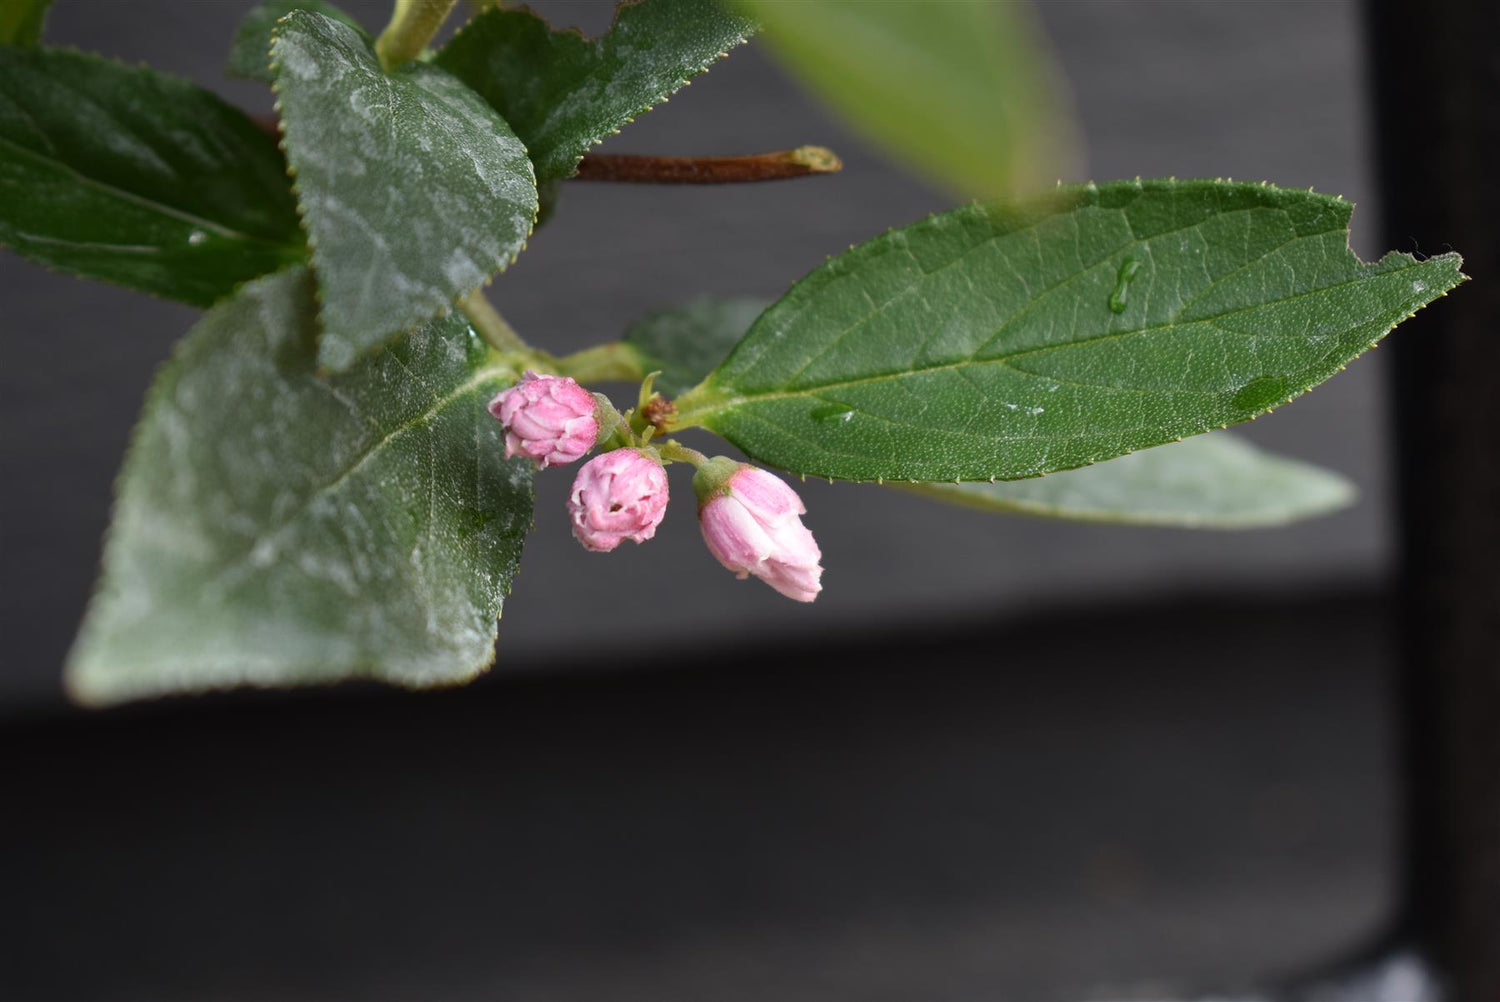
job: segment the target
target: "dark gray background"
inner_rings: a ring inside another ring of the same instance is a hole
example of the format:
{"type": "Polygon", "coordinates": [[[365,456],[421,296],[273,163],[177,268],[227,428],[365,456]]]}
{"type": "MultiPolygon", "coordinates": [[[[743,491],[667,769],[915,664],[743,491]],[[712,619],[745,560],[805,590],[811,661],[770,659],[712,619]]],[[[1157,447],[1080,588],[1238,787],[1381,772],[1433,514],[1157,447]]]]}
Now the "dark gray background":
{"type": "MultiPolygon", "coordinates": [[[[827,560],[826,591],[812,608],[789,603],[756,582],[736,582],[704,552],[688,503],[674,506],[655,542],[606,557],[584,553],[568,534],[561,503],[570,478],[566,471],[539,478],[538,522],[503,620],[497,672],[537,670],[558,658],[647,637],[646,603],[630,596],[636,586],[674,595],[673,624],[691,638],[806,637],[873,623],[918,625],[932,618],[1010,615],[1063,600],[1193,590],[1209,585],[1271,589],[1372,579],[1387,567],[1386,480],[1378,352],[1317,392],[1244,431],[1268,446],[1335,468],[1354,479],[1364,492],[1358,508],[1286,530],[1217,534],[1068,525],[985,515],[869,486],[808,484],[804,496],[827,560]],[[560,609],[588,608],[588,625],[563,629],[560,609]]],[[[606,144],[607,150],[673,153],[745,152],[814,142],[833,146],[848,164],[840,176],[757,186],[685,189],[568,184],[557,216],[492,290],[492,297],[527,338],[556,351],[614,338],[641,313],[708,293],[776,295],[830,253],[957,201],[885,163],[809,100],[752,43],[606,144]]],[[[1365,146],[1357,7],[1342,3],[1056,2],[1042,9],[1073,90],[1089,150],[1090,176],[1231,176],[1341,193],[1357,202],[1355,247],[1366,253],[1377,223],[1365,146]]],[[[0,706],[57,700],[59,669],[95,573],[111,482],[151,373],[194,319],[194,311],[114,288],[59,276],[8,255],[0,258],[0,320],[9,362],[0,375],[0,466],[5,473],[0,572],[6,619],[0,706]]],[[[183,74],[251,108],[268,108],[266,89],[221,76],[226,38],[248,4],[226,0],[61,0],[49,25],[55,40],[183,74]]],[[[609,22],[610,3],[539,3],[557,21],[599,31],[609,22]]],[[[380,26],[384,3],[350,3],[368,26],[380,26]]]]}

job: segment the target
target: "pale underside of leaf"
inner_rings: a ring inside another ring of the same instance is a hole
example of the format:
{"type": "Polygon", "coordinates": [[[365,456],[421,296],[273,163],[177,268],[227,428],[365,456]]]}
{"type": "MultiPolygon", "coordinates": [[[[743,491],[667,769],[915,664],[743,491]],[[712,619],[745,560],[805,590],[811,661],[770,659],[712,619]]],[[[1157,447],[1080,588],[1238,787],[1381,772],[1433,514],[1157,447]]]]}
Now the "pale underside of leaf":
{"type": "Polygon", "coordinates": [[[528,238],[538,210],[536,182],[524,148],[504,120],[460,81],[438,67],[416,60],[388,75],[382,69],[369,38],[357,29],[317,13],[295,9],[279,22],[272,47],[282,130],[319,286],[323,332],[318,357],[326,368],[340,372],[374,347],[426,320],[443,314],[516,258],[528,238]]]}
{"type": "Polygon", "coordinates": [[[67,667],[68,690],[88,704],[240,685],[279,686],[364,677],[415,687],[469,680],[490,663],[502,599],[510,587],[531,517],[531,468],[505,459],[500,428],[485,411],[486,400],[516,376],[456,317],[429,323],[343,375],[326,380],[315,373],[313,284],[304,268],[255,281],[205,315],[154,383],[122,474],[100,582],[67,667]]]}
{"type": "Polygon", "coordinates": [[[840,479],[933,481],[1019,479],[1077,467],[1256,417],[1328,378],[1414,311],[1463,281],[1456,254],[1421,261],[1397,253],[1365,265],[1347,247],[1349,204],[1327,196],[1260,185],[1165,181],[1070,188],[1023,210],[976,204],[889,233],[832,260],[805,278],[758,320],[723,365],[679,402],[681,425],[704,424],[766,463],[799,473],[840,479]]]}
{"type": "Polygon", "coordinates": [[[1245,529],[1273,527],[1333,512],[1354,502],[1356,491],[1345,478],[1308,464],[1269,454],[1227,432],[1220,431],[1132,453],[1100,464],[1025,480],[953,484],[902,484],[896,486],[945,501],[994,512],[1115,524],[1202,529],[1245,529]]]}

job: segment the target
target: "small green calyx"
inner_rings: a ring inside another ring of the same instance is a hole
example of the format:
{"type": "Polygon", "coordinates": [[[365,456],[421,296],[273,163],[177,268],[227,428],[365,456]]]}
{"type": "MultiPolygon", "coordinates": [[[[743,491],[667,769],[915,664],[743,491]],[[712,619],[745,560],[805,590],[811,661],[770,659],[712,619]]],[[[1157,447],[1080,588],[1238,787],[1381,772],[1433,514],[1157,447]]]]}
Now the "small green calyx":
{"type": "Polygon", "coordinates": [[[603,393],[593,392],[592,396],[595,402],[595,416],[599,429],[599,436],[598,441],[602,444],[609,440],[623,426],[628,428],[625,420],[609,399],[603,393]]]}
{"type": "Polygon", "coordinates": [[[728,481],[744,464],[727,457],[719,456],[707,460],[697,467],[693,480],[693,487],[699,506],[703,506],[712,498],[729,492],[728,481]]]}

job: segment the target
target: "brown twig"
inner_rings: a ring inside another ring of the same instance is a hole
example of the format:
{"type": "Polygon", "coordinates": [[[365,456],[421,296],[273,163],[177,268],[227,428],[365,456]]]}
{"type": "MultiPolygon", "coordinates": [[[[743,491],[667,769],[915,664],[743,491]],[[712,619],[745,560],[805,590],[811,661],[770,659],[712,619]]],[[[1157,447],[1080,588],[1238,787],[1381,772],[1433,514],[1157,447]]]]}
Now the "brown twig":
{"type": "MultiPolygon", "coordinates": [[[[585,155],[573,180],[668,184],[720,184],[779,180],[839,172],[843,166],[841,159],[831,150],[818,146],[804,146],[789,150],[733,156],[685,157],[597,153],[585,155]]],[[[281,139],[275,115],[251,115],[252,121],[274,139],[281,139]]]]}
{"type": "MultiPolygon", "coordinates": [[[[843,166],[841,159],[831,150],[818,146],[803,146],[796,149],[735,156],[685,157],[594,153],[584,157],[573,180],[668,184],[720,184],[779,180],[839,172],[843,166]]],[[[251,115],[252,121],[275,140],[281,139],[275,115],[251,115]]]]}
{"type": "Polygon", "coordinates": [[[831,150],[816,146],[804,146],[796,149],[738,156],[682,157],[595,153],[584,156],[574,180],[669,184],[716,184],[778,180],[837,172],[842,169],[842,161],[831,150]]]}

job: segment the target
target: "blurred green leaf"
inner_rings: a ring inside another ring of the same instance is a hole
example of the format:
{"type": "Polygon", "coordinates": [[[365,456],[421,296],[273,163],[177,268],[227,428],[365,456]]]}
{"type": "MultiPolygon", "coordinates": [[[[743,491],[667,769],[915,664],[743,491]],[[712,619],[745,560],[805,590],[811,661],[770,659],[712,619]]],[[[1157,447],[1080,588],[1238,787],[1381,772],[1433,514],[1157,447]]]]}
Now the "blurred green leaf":
{"type": "Polygon", "coordinates": [[[528,9],[490,8],[476,17],[438,53],[435,61],[482,95],[507,120],[526,145],[541,182],[572,176],[585,151],[668,97],[748,37],[755,27],[749,20],[729,13],[713,0],[642,0],[618,4],[612,28],[597,40],[589,40],[576,30],[552,31],[544,20],[528,9]]]}
{"type": "Polygon", "coordinates": [[[1413,312],[1463,281],[1456,253],[1421,261],[1395,252],[1366,265],[1348,247],[1349,202],[1310,192],[1239,183],[1152,181],[1066,188],[1026,208],[974,204],[888,233],[829,261],[802,280],[759,318],[724,363],[704,383],[677,400],[680,424],[715,430],[756,459],[797,473],[853,480],[1012,480],[1078,467],[1255,417],[1329,378],[1413,312]]]}
{"type": "Polygon", "coordinates": [[[1355,488],[1343,477],[1308,464],[1274,456],[1226,432],[1215,432],[1119,457],[1100,464],[1024,480],[983,483],[898,485],[935,498],[995,512],[1110,523],[1204,529],[1246,529],[1280,525],[1329,513],[1353,503],[1355,488]]]}
{"type": "Polygon", "coordinates": [[[929,0],[739,0],[738,5],[759,20],[782,63],[849,123],[907,165],[966,195],[1007,196],[1050,186],[1069,171],[1076,138],[1060,73],[1052,63],[1048,43],[1029,4],[1022,2],[933,2],[929,0]]]}
{"type": "Polygon", "coordinates": [[[34,46],[40,42],[47,13],[52,0],[5,0],[0,5],[0,42],[20,46],[34,46]]]}
{"type": "Polygon", "coordinates": [[[316,12],[356,28],[360,27],[356,20],[333,4],[322,0],[269,0],[252,9],[241,21],[232,42],[226,72],[232,75],[273,84],[274,78],[270,66],[270,47],[275,26],[278,20],[293,10],[306,10],[316,12]]]}
{"type": "Polygon", "coordinates": [[[68,663],[67,683],[72,695],[89,704],[239,685],[278,686],[367,677],[410,687],[467,681],[490,664],[503,595],[509,591],[532,518],[531,468],[505,459],[502,431],[485,410],[486,400],[515,377],[458,318],[433,321],[332,380],[316,375],[314,285],[306,269],[296,268],[253,283],[208,312],[156,378],[118,484],[118,498],[106,545],[102,579],[68,663]]]}
{"type": "Polygon", "coordinates": [[[660,371],[654,385],[658,391],[670,397],[683,393],[698,383],[723,359],[768,304],[764,299],[732,298],[728,299],[704,299],[679,308],[654,312],[631,326],[622,340],[636,352],[642,372],[660,371]]]}
{"type": "Polygon", "coordinates": [[[320,290],[323,332],[318,358],[326,368],[344,371],[369,349],[445,311],[508,265],[525,245],[539,208],[532,166],[521,143],[501,118],[463,83],[436,66],[413,60],[390,74],[384,73],[369,38],[353,27],[309,11],[291,11],[278,25],[272,51],[286,155],[292,169],[320,290]]]}
{"type": "Polygon", "coordinates": [[[201,88],[155,72],[71,51],[0,46],[0,243],[44,265],[201,306],[208,305],[243,282],[306,256],[284,164],[273,140],[242,113],[201,88]]]}

